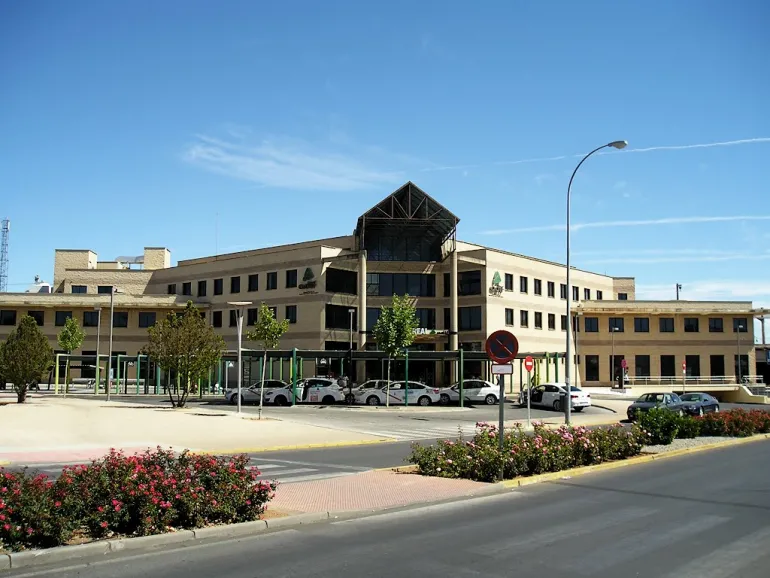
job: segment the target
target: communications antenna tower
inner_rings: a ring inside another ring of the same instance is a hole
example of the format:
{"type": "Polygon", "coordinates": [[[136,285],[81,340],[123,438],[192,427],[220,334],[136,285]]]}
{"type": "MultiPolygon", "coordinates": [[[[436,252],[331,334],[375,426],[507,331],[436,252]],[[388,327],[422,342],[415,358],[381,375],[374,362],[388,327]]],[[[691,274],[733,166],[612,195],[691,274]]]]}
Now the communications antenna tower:
{"type": "Polygon", "coordinates": [[[9,264],[8,252],[10,225],[10,220],[6,218],[0,222],[0,292],[7,292],[8,276],[8,262],[9,264]]]}

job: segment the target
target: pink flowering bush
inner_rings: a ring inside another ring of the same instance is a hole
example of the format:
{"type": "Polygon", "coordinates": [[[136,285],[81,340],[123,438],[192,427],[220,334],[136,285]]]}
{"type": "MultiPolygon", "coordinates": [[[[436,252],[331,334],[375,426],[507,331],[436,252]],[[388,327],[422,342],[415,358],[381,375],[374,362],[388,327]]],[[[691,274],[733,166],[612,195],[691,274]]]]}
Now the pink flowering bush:
{"type": "Polygon", "coordinates": [[[259,472],[248,464],[248,456],[221,457],[192,454],[186,451],[176,457],[175,452],[159,449],[128,457],[115,449],[107,456],[90,464],[65,468],[57,481],[50,481],[44,475],[33,476],[25,472],[15,473],[0,471],[0,546],[16,550],[37,547],[48,547],[66,543],[78,529],[93,539],[115,535],[139,536],[166,532],[173,529],[192,528],[213,524],[234,523],[258,519],[275,493],[275,483],[257,479],[259,472]]]}
{"type": "Polygon", "coordinates": [[[499,448],[499,433],[496,426],[488,424],[477,424],[478,431],[471,440],[441,440],[436,445],[424,446],[415,443],[407,461],[418,466],[418,471],[425,475],[454,478],[462,478],[486,482],[496,481],[502,466],[505,479],[556,471],[614,460],[624,459],[640,454],[642,447],[642,431],[637,427],[627,430],[620,426],[601,428],[590,430],[584,427],[562,427],[556,430],[549,430],[540,423],[535,423],[533,432],[530,436],[519,426],[504,432],[502,453],[499,448]]]}

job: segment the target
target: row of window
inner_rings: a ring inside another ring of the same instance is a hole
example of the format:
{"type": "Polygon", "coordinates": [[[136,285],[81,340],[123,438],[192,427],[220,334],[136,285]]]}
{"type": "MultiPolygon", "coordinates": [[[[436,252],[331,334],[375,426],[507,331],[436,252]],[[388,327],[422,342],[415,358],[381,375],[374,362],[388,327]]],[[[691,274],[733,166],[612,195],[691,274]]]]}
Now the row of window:
{"type": "MultiPolygon", "coordinates": [[[[660,377],[676,378],[682,375],[674,355],[660,355],[660,377]]],[[[600,382],[600,355],[585,355],[585,382],[600,382]]],[[[634,358],[633,374],[631,372],[629,363],[629,374],[639,377],[651,377],[651,355],[637,354],[634,358]]],[[[727,375],[724,355],[709,355],[710,376],[719,377],[727,375]]],[[[686,377],[702,377],[700,355],[685,355],[686,377]]],[[[749,375],[749,355],[734,355],[732,372],[738,376],[738,364],[740,358],[740,375],[749,375]]],[[[609,355],[606,367],[608,372],[614,366],[613,379],[621,374],[624,355],[609,355]]]]}
{"type": "MultiPolygon", "coordinates": [[[[659,317],[659,333],[673,333],[675,329],[674,317],[659,317]]],[[[625,332],[625,319],[621,317],[610,317],[608,323],[608,331],[613,332],[625,332]]],[[[634,332],[650,333],[650,319],[646,317],[635,317],[634,322],[634,332]]],[[[724,320],[720,317],[711,317],[709,320],[708,329],[710,333],[724,333],[724,320]]],[[[696,333],[700,331],[700,320],[696,317],[691,318],[684,318],[684,332],[691,333],[696,333]]],[[[748,333],[748,319],[744,317],[735,317],[733,321],[733,333],[748,333]]],[[[584,328],[586,332],[599,332],[599,320],[595,317],[584,317],[584,328]]]]}
{"type": "MultiPolygon", "coordinates": [[[[284,310],[285,318],[291,324],[297,324],[297,305],[287,305],[284,310]]],[[[258,308],[250,308],[246,310],[246,325],[256,325],[258,318],[258,308]]],[[[212,312],[212,326],[220,329],[223,325],[223,311],[216,310],[212,312]]],[[[229,327],[237,327],[237,312],[234,308],[229,311],[229,327]]],[[[268,307],[272,312],[274,318],[278,319],[278,311],[277,307],[268,307]]]]}
{"type": "MultiPolygon", "coordinates": [[[[519,293],[529,294],[529,277],[521,275],[519,278],[519,293]]],[[[504,278],[504,287],[505,291],[514,291],[514,275],[509,273],[505,273],[504,278]]],[[[542,280],[534,277],[533,282],[533,295],[542,295],[542,280]]],[[[546,287],[547,291],[547,296],[551,298],[555,298],[555,283],[551,281],[547,281],[546,287]]],[[[572,286],[572,300],[577,302],[580,298],[580,288],[577,286],[572,286]]],[[[560,284],[560,299],[567,299],[567,284],[560,284]]],[[[583,300],[592,300],[591,288],[583,288],[583,300]]],[[[603,290],[596,290],[595,293],[596,300],[603,300],[603,290]]],[[[627,293],[618,293],[618,300],[627,300],[627,293]]]]}
{"type": "MultiPolygon", "coordinates": [[[[156,312],[138,312],[138,327],[143,328],[153,327],[156,321],[156,312]]],[[[82,327],[98,327],[100,311],[83,311],[82,327]]],[[[17,322],[17,312],[14,310],[4,310],[0,312],[0,325],[15,326],[17,322]]],[[[127,328],[129,315],[127,311],[113,311],[113,327],[118,328],[127,328]]],[[[55,311],[55,325],[60,327],[65,325],[67,319],[73,317],[73,311],[55,311]]],[[[45,323],[45,311],[41,310],[31,310],[26,313],[35,320],[38,326],[43,326],[45,323]]]]}
{"type": "MultiPolygon", "coordinates": [[[[530,321],[529,310],[519,310],[519,327],[528,329],[530,321]]],[[[508,326],[514,326],[514,309],[505,308],[505,324],[508,326]]],[[[542,312],[534,312],[534,318],[533,320],[535,329],[543,329],[543,316],[542,312]]],[[[547,325],[549,330],[556,330],[556,315],[552,313],[547,313],[547,325]]],[[[560,315],[560,327],[562,331],[567,331],[567,315],[560,315]]]]}
{"type": "MultiPolygon", "coordinates": [[[[76,294],[87,294],[89,288],[85,285],[71,285],[71,293],[76,294]]],[[[113,287],[112,285],[98,285],[97,288],[97,294],[111,294],[113,287]]]]}
{"type": "MultiPolygon", "coordinates": [[[[325,310],[325,329],[350,329],[352,314],[352,326],[354,330],[358,329],[357,309],[339,305],[327,304],[325,310]]],[[[482,327],[482,306],[477,306],[458,308],[458,331],[480,331],[482,327]]],[[[417,308],[416,313],[419,328],[432,330],[437,329],[436,309],[432,308],[417,308]]],[[[367,308],[366,315],[366,331],[372,331],[381,313],[381,308],[367,308]]],[[[450,328],[451,308],[444,308],[444,329],[450,328]]]]}
{"type": "MultiPolygon", "coordinates": [[[[285,271],[285,288],[295,288],[298,284],[297,269],[295,269],[285,271]]],[[[278,272],[268,272],[266,275],[266,290],[276,290],[278,287],[278,272]]],[[[249,274],[247,280],[247,292],[254,292],[259,290],[259,274],[249,274]]],[[[230,294],[237,294],[241,292],[241,276],[230,276],[229,290],[230,294]]],[[[213,280],[213,295],[223,295],[224,291],[224,278],[218,278],[213,280]]],[[[197,297],[205,297],[208,293],[208,280],[201,280],[197,282],[197,297]]],[[[193,296],[193,282],[183,282],[181,288],[181,294],[187,296],[193,296]]],[[[172,295],[177,294],[177,283],[170,283],[167,288],[167,294],[172,295]]]]}

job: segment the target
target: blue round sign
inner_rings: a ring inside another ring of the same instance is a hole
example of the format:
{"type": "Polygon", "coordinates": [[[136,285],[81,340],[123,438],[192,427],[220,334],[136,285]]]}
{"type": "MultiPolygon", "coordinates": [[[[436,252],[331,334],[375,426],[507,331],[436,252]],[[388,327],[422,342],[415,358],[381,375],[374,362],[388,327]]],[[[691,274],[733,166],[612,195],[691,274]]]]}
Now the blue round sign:
{"type": "Polygon", "coordinates": [[[491,360],[499,364],[503,364],[510,363],[518,355],[519,346],[517,338],[510,332],[503,330],[493,332],[487,339],[485,347],[487,353],[491,360]]]}

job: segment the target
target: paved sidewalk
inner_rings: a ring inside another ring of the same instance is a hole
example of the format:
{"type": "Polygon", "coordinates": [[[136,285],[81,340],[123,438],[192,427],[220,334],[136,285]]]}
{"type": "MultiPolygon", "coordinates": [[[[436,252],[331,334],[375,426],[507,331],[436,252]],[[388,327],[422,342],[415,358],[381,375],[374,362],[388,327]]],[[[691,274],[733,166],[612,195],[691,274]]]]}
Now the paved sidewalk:
{"type": "Polygon", "coordinates": [[[465,497],[471,497],[500,491],[496,485],[464,480],[437,478],[392,471],[373,471],[355,475],[312,482],[302,482],[278,486],[275,498],[270,503],[270,509],[287,514],[309,513],[313,512],[378,510],[465,497]]]}

